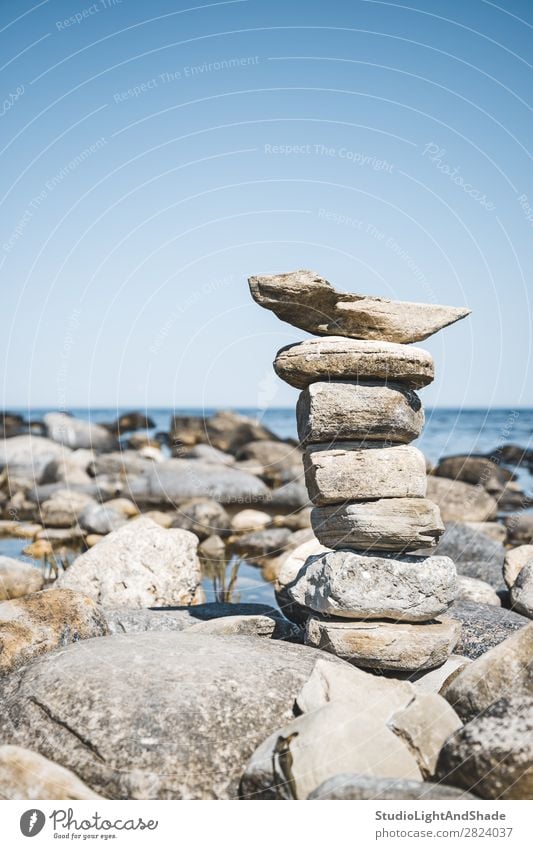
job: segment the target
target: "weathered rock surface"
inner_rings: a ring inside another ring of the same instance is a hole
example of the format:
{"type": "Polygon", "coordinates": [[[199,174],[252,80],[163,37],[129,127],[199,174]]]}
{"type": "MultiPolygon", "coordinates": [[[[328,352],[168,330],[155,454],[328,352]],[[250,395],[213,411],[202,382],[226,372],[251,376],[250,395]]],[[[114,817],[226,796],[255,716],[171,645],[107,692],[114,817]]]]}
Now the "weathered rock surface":
{"type": "Polygon", "coordinates": [[[458,575],[457,584],[456,599],[460,601],[470,601],[479,602],[491,605],[501,606],[501,599],[489,583],[481,580],[462,575],[458,575]]]}
{"type": "Polygon", "coordinates": [[[504,522],[508,532],[508,541],[512,546],[529,545],[533,545],[533,513],[528,513],[520,512],[504,518],[504,522]]]}
{"type": "Polygon", "coordinates": [[[202,541],[213,534],[225,535],[230,531],[231,523],[228,514],[222,505],[213,500],[195,499],[178,506],[177,514],[172,523],[172,527],[193,532],[202,541]]]}
{"type": "Polygon", "coordinates": [[[262,467],[261,477],[271,486],[277,486],[295,479],[302,475],[303,470],[301,449],[291,444],[277,440],[259,440],[244,445],[237,454],[237,459],[241,461],[246,460],[253,460],[262,467]]]}
{"type": "Polygon", "coordinates": [[[430,671],[424,671],[418,675],[410,675],[409,679],[417,689],[427,692],[443,693],[445,688],[454,680],[466,666],[472,662],[469,658],[452,653],[443,665],[430,671]]]}
{"type": "Polygon", "coordinates": [[[325,546],[333,548],[353,548],[361,550],[405,551],[434,546],[444,530],[438,507],[425,498],[390,498],[364,502],[358,502],[314,508],[311,514],[311,524],[316,536],[325,546]]]}
{"type": "Polygon", "coordinates": [[[306,799],[310,792],[327,779],[340,772],[356,772],[391,778],[421,779],[421,774],[416,760],[402,740],[387,727],[382,718],[367,711],[356,712],[350,701],[336,701],[293,720],[270,735],[256,750],[247,765],[240,786],[240,796],[245,799],[272,798],[306,799]]]}
{"type": "Polygon", "coordinates": [[[507,534],[507,530],[504,524],[500,522],[493,521],[491,522],[465,522],[464,524],[472,530],[485,536],[492,540],[503,544],[506,540],[507,534]]]}
{"type": "Polygon", "coordinates": [[[407,443],[418,437],[423,427],[424,415],[419,397],[415,392],[398,384],[360,383],[342,381],[330,383],[324,382],[313,383],[300,394],[297,405],[298,436],[301,442],[314,443],[328,443],[339,440],[387,440],[393,443],[407,443]]]}
{"type": "Polygon", "coordinates": [[[105,607],[142,607],[186,605],[202,599],[200,566],[197,554],[198,538],[187,531],[162,528],[150,519],[140,518],[131,521],[118,530],[113,532],[95,546],[77,558],[71,566],[59,577],[56,586],[79,590],[105,607]]]}
{"type": "Polygon", "coordinates": [[[290,620],[299,624],[304,624],[313,611],[293,602],[289,590],[290,586],[295,582],[307,559],[330,550],[320,544],[314,535],[311,539],[304,542],[284,556],[278,572],[275,584],[276,599],[281,610],[290,620]]]}
{"type": "Polygon", "coordinates": [[[505,582],[510,589],[512,587],[521,571],[529,562],[533,562],[533,545],[522,545],[506,551],[503,572],[505,582]]]}
{"type": "Polygon", "coordinates": [[[427,497],[437,503],[441,511],[442,518],[445,522],[452,521],[462,522],[471,521],[477,521],[484,522],[495,518],[497,513],[497,501],[485,491],[483,487],[431,475],[427,482],[427,497]]]}
{"type": "Polygon", "coordinates": [[[533,617],[533,558],[522,568],[514,584],[511,589],[511,600],[513,609],[519,613],[532,619],[533,617]]]}
{"type": "Polygon", "coordinates": [[[468,722],[484,711],[494,702],[502,698],[533,696],[532,670],[533,666],[533,623],[512,635],[473,662],[467,665],[456,678],[443,688],[442,693],[464,721],[468,722]]]}
{"type": "Polygon", "coordinates": [[[502,698],[451,736],[444,745],[439,758],[437,774],[442,780],[471,791],[483,799],[531,799],[533,792],[533,699],[529,697],[502,698]]]}
{"type": "Polygon", "coordinates": [[[510,610],[478,602],[460,601],[455,601],[447,611],[450,616],[460,621],[462,625],[461,632],[456,648],[456,653],[474,659],[498,645],[516,631],[530,624],[528,619],[510,610]]]}
{"type": "Polygon", "coordinates": [[[416,780],[380,778],[366,775],[348,773],[343,773],[335,776],[325,781],[308,796],[308,800],[463,800],[475,800],[477,797],[465,791],[446,784],[415,781],[416,780]]]}
{"type": "Polygon", "coordinates": [[[127,520],[122,514],[107,504],[101,504],[90,502],[81,512],[78,519],[80,527],[89,533],[96,534],[105,535],[117,530],[125,524],[127,520]]]}
{"type": "Polygon", "coordinates": [[[195,497],[201,497],[215,500],[223,504],[239,504],[248,505],[260,502],[269,496],[270,491],[262,481],[247,473],[227,466],[193,460],[172,459],[152,466],[131,482],[129,494],[137,504],[152,506],[164,506],[183,502],[195,497]]]}
{"type": "Polygon", "coordinates": [[[293,535],[289,529],[276,527],[277,528],[269,528],[245,534],[234,539],[231,544],[232,551],[240,554],[244,557],[253,558],[268,556],[273,556],[281,553],[287,548],[293,535]]]}
{"type": "Polygon", "coordinates": [[[435,693],[427,692],[419,692],[413,700],[403,709],[393,714],[388,724],[391,729],[402,739],[416,759],[423,777],[427,779],[434,775],[439,754],[446,739],[458,729],[462,727],[462,723],[456,713],[442,697],[435,693]]]}
{"type": "Polygon", "coordinates": [[[244,636],[301,642],[301,631],[297,626],[280,616],[276,617],[260,615],[234,615],[196,623],[188,629],[191,634],[202,634],[228,636],[244,636]]]}
{"type": "Polygon", "coordinates": [[[318,339],[312,339],[299,343],[286,346],[277,353],[274,363],[274,368],[279,377],[292,386],[303,389],[315,381],[340,380],[367,380],[400,383],[412,389],[419,389],[431,383],[434,377],[434,366],[433,359],[429,353],[419,348],[381,341],[353,340],[341,337],[329,337],[318,339]]]}
{"type": "Polygon", "coordinates": [[[306,485],[312,502],[317,506],[322,506],[350,501],[385,498],[424,497],[426,493],[426,463],[424,455],[416,448],[404,445],[390,447],[374,443],[348,443],[333,445],[313,445],[307,448],[304,457],[306,485]]]}
{"type": "Polygon", "coordinates": [[[13,600],[0,603],[0,674],[6,674],[33,661],[41,655],[74,642],[104,635],[108,632],[104,615],[91,599],[80,593],[65,589],[51,589],[13,600]]]}
{"type": "Polygon", "coordinates": [[[61,766],[28,749],[17,746],[6,745],[0,747],[0,799],[12,800],[83,800],[104,798],[96,794],[75,775],[61,766]]]}
{"type": "Polygon", "coordinates": [[[95,791],[116,799],[214,799],[235,798],[244,766],[260,742],[291,719],[294,701],[320,654],[304,646],[253,637],[151,632],[144,634],[125,634],[92,641],[88,651],[80,644],[41,659],[0,683],[0,736],[7,743],[30,747],[45,757],[51,757],[75,773],[95,791]]]}
{"type": "Polygon", "coordinates": [[[456,565],[458,574],[484,581],[492,586],[496,590],[503,588],[503,577],[502,572],[505,555],[505,549],[501,544],[470,528],[464,524],[456,522],[447,522],[445,532],[439,541],[434,553],[451,557],[456,565]]]}
{"type": "Polygon", "coordinates": [[[497,464],[486,457],[481,455],[455,455],[441,459],[433,473],[440,477],[463,481],[470,484],[479,485],[489,492],[498,493],[502,491],[508,481],[513,480],[513,473],[497,464]]]}
{"type": "Polygon", "coordinates": [[[251,603],[231,603],[211,602],[188,607],[147,609],[111,608],[103,610],[110,634],[133,633],[142,633],[148,631],[182,631],[200,623],[207,623],[213,620],[219,621],[224,618],[245,618],[258,619],[269,618],[282,626],[287,622],[277,609],[268,605],[251,603]]]}
{"type": "Polygon", "coordinates": [[[346,336],[358,339],[372,339],[403,343],[410,343],[425,339],[444,327],[468,315],[471,310],[437,305],[394,301],[384,298],[336,291],[328,281],[309,270],[300,270],[283,274],[255,276],[248,279],[252,296],[259,305],[274,312],[280,319],[316,335],[346,336]]]}
{"type": "Polygon", "coordinates": [[[61,458],[64,452],[69,454],[69,448],[59,445],[55,441],[39,436],[28,434],[13,437],[0,442],[0,470],[5,469],[11,479],[27,479],[29,484],[40,483],[50,462],[61,458]]]}
{"type": "Polygon", "coordinates": [[[113,451],[118,445],[116,438],[109,430],[95,423],[81,420],[59,412],[47,413],[43,418],[48,438],[72,449],[92,449],[96,451],[113,451]]]}
{"type": "Polygon", "coordinates": [[[330,552],[310,558],[294,582],[286,587],[287,593],[294,602],[321,614],[352,619],[390,619],[409,622],[422,622],[433,618],[444,612],[452,602],[455,594],[456,572],[454,564],[449,558],[389,555],[369,556],[347,550],[330,552]]]}
{"type": "Polygon", "coordinates": [[[0,556],[0,601],[13,599],[37,592],[42,589],[44,581],[42,573],[36,568],[28,563],[9,557],[0,556]]]}
{"type": "Polygon", "coordinates": [[[90,495],[70,489],[61,489],[54,492],[52,497],[42,503],[40,509],[42,522],[48,528],[69,528],[76,524],[80,516],[86,507],[91,504],[97,506],[90,495]]]}
{"type": "Polygon", "coordinates": [[[231,529],[236,533],[246,533],[263,529],[272,523],[272,517],[267,512],[251,509],[245,509],[237,513],[231,520],[231,529]]]}
{"type": "Polygon", "coordinates": [[[430,623],[418,624],[383,622],[349,622],[311,618],[307,619],[305,639],[306,644],[314,646],[349,661],[355,665],[375,669],[384,669],[406,671],[435,668],[444,662],[454,649],[458,640],[460,631],[460,623],[447,617],[440,617],[430,623]]]}

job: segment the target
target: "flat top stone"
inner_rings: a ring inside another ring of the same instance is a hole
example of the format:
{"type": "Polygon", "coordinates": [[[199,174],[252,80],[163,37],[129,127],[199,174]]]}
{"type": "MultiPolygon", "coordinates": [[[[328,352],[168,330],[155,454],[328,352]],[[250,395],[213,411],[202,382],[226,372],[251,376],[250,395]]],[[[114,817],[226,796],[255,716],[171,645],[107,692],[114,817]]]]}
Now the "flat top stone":
{"type": "Polygon", "coordinates": [[[394,301],[382,297],[338,292],[328,281],[308,269],[283,274],[254,276],[248,279],[252,296],[258,304],[272,311],[281,319],[297,327],[317,335],[326,336],[344,336],[359,339],[370,339],[404,343],[409,343],[425,339],[444,327],[465,317],[470,313],[468,309],[429,304],[394,301]]]}
{"type": "Polygon", "coordinates": [[[312,382],[323,379],[378,379],[388,381],[396,381],[415,389],[428,385],[434,378],[434,364],[431,355],[422,349],[384,341],[370,340],[354,340],[341,337],[330,336],[326,338],[310,339],[303,342],[286,346],[277,353],[274,363],[274,368],[279,377],[296,388],[304,388],[312,382]]]}

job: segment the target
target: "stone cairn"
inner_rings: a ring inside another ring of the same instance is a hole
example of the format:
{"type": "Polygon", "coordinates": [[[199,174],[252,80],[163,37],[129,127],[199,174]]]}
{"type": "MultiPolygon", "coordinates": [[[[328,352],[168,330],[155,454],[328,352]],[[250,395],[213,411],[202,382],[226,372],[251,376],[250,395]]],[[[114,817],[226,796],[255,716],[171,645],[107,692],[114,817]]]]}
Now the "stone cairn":
{"type": "Polygon", "coordinates": [[[306,484],[313,507],[311,523],[320,545],[285,590],[291,603],[300,606],[307,617],[306,642],[366,668],[406,672],[434,668],[445,662],[459,639],[460,623],[443,615],[455,597],[457,569],[450,558],[429,553],[445,529],[437,506],[426,498],[426,463],[422,452],[408,444],[420,435],[424,421],[423,405],[415,391],[434,380],[434,363],[429,353],[408,343],[417,342],[469,314],[469,310],[436,305],[389,301],[383,298],[337,292],[327,281],[308,270],[285,274],[253,277],[248,281],[254,300],[286,322],[320,337],[284,347],[277,354],[273,367],[280,378],[302,391],[297,404],[298,435],[303,446],[306,484]]]}

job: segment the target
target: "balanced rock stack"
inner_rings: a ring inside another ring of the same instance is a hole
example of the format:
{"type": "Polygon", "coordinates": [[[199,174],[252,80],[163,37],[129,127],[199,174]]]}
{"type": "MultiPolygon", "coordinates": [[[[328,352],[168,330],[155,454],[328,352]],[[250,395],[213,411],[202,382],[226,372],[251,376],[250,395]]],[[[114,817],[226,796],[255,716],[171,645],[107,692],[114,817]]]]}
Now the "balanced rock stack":
{"type": "Polygon", "coordinates": [[[303,446],[306,483],[313,506],[312,526],[323,551],[309,558],[286,590],[291,601],[307,610],[306,642],[339,655],[358,666],[385,670],[408,671],[432,668],[444,663],[459,639],[460,623],[443,615],[455,597],[456,567],[448,557],[412,554],[435,546],[444,529],[438,507],[426,498],[426,463],[421,451],[408,444],[419,436],[425,420],[421,402],[415,391],[432,382],[435,368],[429,352],[405,344],[419,341],[469,314],[469,310],[433,305],[397,302],[382,298],[337,292],[327,281],[309,271],[249,278],[250,290],[255,301],[289,323],[320,337],[282,348],[274,361],[275,372],[287,383],[302,390],[297,406],[298,433],[303,446]]]}

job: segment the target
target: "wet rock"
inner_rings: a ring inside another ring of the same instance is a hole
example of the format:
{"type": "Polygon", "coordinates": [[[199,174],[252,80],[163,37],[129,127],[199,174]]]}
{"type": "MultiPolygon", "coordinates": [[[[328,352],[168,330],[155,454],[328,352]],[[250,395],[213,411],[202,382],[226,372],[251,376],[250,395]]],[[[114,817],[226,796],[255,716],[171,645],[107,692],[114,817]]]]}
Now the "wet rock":
{"type": "Polygon", "coordinates": [[[449,785],[403,779],[380,778],[373,776],[348,773],[337,775],[321,784],[308,796],[309,800],[459,800],[474,800],[478,798],[467,792],[449,785]]]}
{"type": "Polygon", "coordinates": [[[101,611],[90,598],[72,590],[54,588],[10,601],[0,602],[0,674],[4,675],[35,660],[40,656],[73,642],[101,636],[107,633],[107,626],[101,611]]]}
{"type": "Polygon", "coordinates": [[[478,602],[462,601],[455,601],[448,610],[448,614],[461,622],[462,626],[460,635],[456,648],[456,653],[475,659],[499,644],[513,633],[529,624],[528,619],[512,611],[491,605],[478,602]]]}
{"type": "Polygon", "coordinates": [[[461,673],[443,688],[442,692],[444,696],[466,723],[484,711],[494,702],[502,698],[526,696],[531,693],[531,660],[533,656],[533,623],[510,636],[464,668],[461,673]]]}
{"type": "Polygon", "coordinates": [[[437,777],[470,791],[484,799],[506,800],[511,799],[530,799],[533,792],[533,698],[523,697],[502,699],[492,704],[484,713],[474,718],[450,737],[444,745],[439,758],[437,777]]]}
{"type": "Polygon", "coordinates": [[[426,464],[424,456],[418,449],[408,446],[396,446],[390,447],[377,443],[353,443],[347,442],[334,445],[312,445],[305,451],[304,460],[307,486],[310,498],[317,507],[349,501],[385,498],[424,497],[426,492],[426,464]]]}
{"type": "Polygon", "coordinates": [[[377,621],[373,622],[328,620],[309,618],[306,624],[305,642],[359,666],[375,669],[409,671],[435,668],[445,662],[456,646],[460,631],[460,623],[445,616],[423,624],[398,623],[377,621]]]}
{"type": "Polygon", "coordinates": [[[33,593],[37,592],[42,589],[44,582],[43,576],[41,572],[33,566],[25,562],[9,557],[0,556],[0,601],[13,599],[33,593]]]}
{"type": "Polygon", "coordinates": [[[46,757],[51,757],[75,773],[96,792],[115,799],[234,799],[247,761],[263,739],[291,719],[295,697],[312,670],[318,656],[314,650],[287,642],[253,637],[153,632],[142,634],[122,634],[71,647],[41,659],[0,684],[0,736],[7,743],[29,747],[46,757]]]}
{"type": "Polygon", "coordinates": [[[198,538],[187,531],[162,528],[149,519],[139,518],[129,522],[118,530],[111,533],[94,547],[77,558],[71,566],[57,579],[57,586],[79,590],[105,607],[149,607],[193,604],[202,599],[200,566],[197,554],[198,538]]]}
{"type": "Polygon", "coordinates": [[[308,340],[284,347],[277,354],[274,363],[274,369],[280,378],[296,388],[303,389],[313,382],[328,380],[373,380],[387,382],[400,383],[412,389],[419,389],[431,383],[434,377],[434,366],[432,356],[422,349],[381,341],[351,340],[340,336],[308,340]]]}
{"type": "Polygon", "coordinates": [[[76,775],[33,751],[17,746],[6,745],[0,747],[0,799],[12,800],[79,800],[102,799],[81,781],[76,775]]]}
{"type": "Polygon", "coordinates": [[[364,551],[405,551],[434,546],[445,529],[440,517],[438,507],[425,498],[384,498],[366,502],[358,502],[314,508],[311,514],[311,523],[316,536],[325,546],[333,548],[352,548],[364,551]]]}
{"type": "Polygon", "coordinates": [[[395,301],[383,298],[336,291],[328,281],[309,270],[299,270],[285,274],[254,276],[249,278],[250,291],[254,300],[261,306],[274,312],[278,317],[294,326],[320,336],[338,336],[406,343],[420,341],[469,314],[469,309],[395,301]]]}
{"type": "Polygon", "coordinates": [[[46,414],[43,418],[48,438],[71,449],[90,449],[96,451],[113,451],[118,445],[116,438],[106,428],[92,422],[74,418],[64,413],[56,412],[46,414]]]}
{"type": "Polygon", "coordinates": [[[419,436],[424,422],[424,415],[419,397],[414,392],[398,384],[385,385],[377,383],[333,382],[318,382],[312,384],[300,394],[297,405],[297,420],[299,440],[309,443],[329,443],[339,440],[387,440],[393,443],[403,443],[411,441],[419,436]]]}
{"type": "Polygon", "coordinates": [[[426,621],[444,612],[453,600],[456,586],[456,573],[454,564],[449,558],[390,555],[364,555],[347,550],[323,553],[309,559],[295,580],[285,588],[292,602],[321,614],[351,619],[391,619],[409,622],[426,621]]]}
{"type": "Polygon", "coordinates": [[[485,491],[483,487],[431,475],[427,482],[427,497],[433,501],[439,506],[443,520],[447,522],[465,522],[469,521],[484,522],[495,518],[497,513],[497,501],[485,491]]]}

